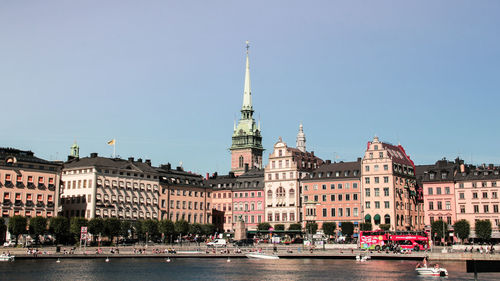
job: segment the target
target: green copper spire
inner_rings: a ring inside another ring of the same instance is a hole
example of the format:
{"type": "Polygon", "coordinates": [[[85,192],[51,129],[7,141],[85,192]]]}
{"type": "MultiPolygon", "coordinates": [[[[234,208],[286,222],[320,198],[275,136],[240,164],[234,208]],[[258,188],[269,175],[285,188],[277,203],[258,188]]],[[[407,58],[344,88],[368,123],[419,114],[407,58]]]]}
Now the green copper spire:
{"type": "Polygon", "coordinates": [[[246,41],[246,65],[244,87],[244,91],[243,104],[241,110],[241,117],[237,124],[234,128],[232,145],[230,150],[245,148],[254,148],[259,150],[263,150],[262,145],[262,139],[259,128],[253,118],[254,109],[253,111],[250,83],[249,54],[249,43],[250,42],[246,41]]]}
{"type": "Polygon", "coordinates": [[[76,140],[72,146],[71,145],[70,156],[75,158],[79,158],[79,147],[76,142],[76,140]]]}

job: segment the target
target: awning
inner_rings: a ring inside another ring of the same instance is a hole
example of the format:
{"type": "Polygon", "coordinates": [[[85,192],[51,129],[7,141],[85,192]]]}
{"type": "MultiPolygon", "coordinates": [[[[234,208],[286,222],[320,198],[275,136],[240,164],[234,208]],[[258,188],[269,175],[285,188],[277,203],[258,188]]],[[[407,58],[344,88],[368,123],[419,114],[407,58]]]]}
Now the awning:
{"type": "Polygon", "coordinates": [[[371,222],[371,217],[368,213],[366,216],[365,214],[365,222],[371,222]]]}
{"type": "Polygon", "coordinates": [[[379,214],[376,214],[374,217],[374,221],[380,221],[380,219],[381,219],[379,214]]]}

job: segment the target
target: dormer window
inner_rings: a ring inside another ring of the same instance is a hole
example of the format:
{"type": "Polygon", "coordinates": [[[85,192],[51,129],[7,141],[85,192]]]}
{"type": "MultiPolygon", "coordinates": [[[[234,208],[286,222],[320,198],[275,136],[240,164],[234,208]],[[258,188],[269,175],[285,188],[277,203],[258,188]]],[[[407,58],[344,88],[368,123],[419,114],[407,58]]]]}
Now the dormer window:
{"type": "Polygon", "coordinates": [[[344,175],[346,178],[349,174],[349,171],[344,171],[344,175]]]}
{"type": "Polygon", "coordinates": [[[322,172],[319,172],[318,174],[318,178],[321,178],[322,176],[322,172]]]}
{"type": "Polygon", "coordinates": [[[337,171],[335,174],[336,177],[339,177],[340,175],[340,171],[337,171]]]}
{"type": "Polygon", "coordinates": [[[429,176],[429,177],[432,181],[435,177],[435,174],[434,173],[430,173],[429,176]]]}
{"type": "Polygon", "coordinates": [[[444,172],[441,174],[441,178],[444,179],[448,178],[447,177],[447,173],[445,172],[444,172]]]}

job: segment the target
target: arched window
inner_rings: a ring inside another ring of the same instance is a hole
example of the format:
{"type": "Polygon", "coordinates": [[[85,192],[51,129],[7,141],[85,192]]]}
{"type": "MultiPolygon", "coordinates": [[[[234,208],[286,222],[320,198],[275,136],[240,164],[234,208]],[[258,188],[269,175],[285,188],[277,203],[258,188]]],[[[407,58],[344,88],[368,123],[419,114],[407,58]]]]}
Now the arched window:
{"type": "Polygon", "coordinates": [[[253,211],[255,208],[255,206],[253,202],[251,204],[251,210],[253,211]]]}
{"type": "Polygon", "coordinates": [[[262,202],[257,202],[257,210],[261,210],[262,208],[262,202]]]}
{"type": "Polygon", "coordinates": [[[396,226],[399,226],[399,215],[397,215],[396,220],[396,226]]]}
{"type": "Polygon", "coordinates": [[[245,203],[245,209],[243,210],[248,211],[248,203],[245,203]]]}
{"type": "Polygon", "coordinates": [[[289,191],[289,196],[290,198],[294,198],[295,196],[295,192],[293,188],[292,187],[289,191]]]}
{"type": "Polygon", "coordinates": [[[391,223],[390,220],[390,215],[386,214],[384,217],[384,223],[386,224],[390,224],[391,223]]]}
{"type": "Polygon", "coordinates": [[[267,198],[270,199],[272,199],[272,191],[270,190],[268,190],[267,194],[267,198]]]}
{"type": "Polygon", "coordinates": [[[381,218],[379,214],[376,214],[374,217],[374,223],[375,225],[379,225],[381,220],[381,218]]]}
{"type": "Polygon", "coordinates": [[[284,197],[285,195],[285,190],[284,188],[280,186],[277,190],[277,197],[284,197]]]}
{"type": "Polygon", "coordinates": [[[239,210],[243,210],[243,204],[241,201],[239,204],[239,210]]]}
{"type": "Polygon", "coordinates": [[[365,217],[365,223],[371,223],[371,215],[369,214],[368,213],[365,217]]]}
{"type": "Polygon", "coordinates": [[[244,165],[244,157],[241,155],[240,154],[239,161],[239,166],[241,169],[244,165]]]}

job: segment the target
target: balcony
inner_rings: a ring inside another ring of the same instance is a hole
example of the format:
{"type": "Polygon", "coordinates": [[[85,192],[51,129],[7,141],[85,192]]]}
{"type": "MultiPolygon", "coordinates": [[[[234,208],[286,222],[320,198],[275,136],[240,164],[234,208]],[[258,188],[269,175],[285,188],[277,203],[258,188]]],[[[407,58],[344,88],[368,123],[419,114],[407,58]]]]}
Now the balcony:
{"type": "Polygon", "coordinates": [[[38,201],[36,205],[36,207],[41,208],[43,208],[45,205],[46,204],[42,201],[38,201]]]}
{"type": "Polygon", "coordinates": [[[53,184],[49,184],[48,186],[48,190],[53,191],[55,191],[55,185],[53,184]]]}
{"type": "Polygon", "coordinates": [[[38,189],[43,190],[47,189],[46,188],[45,184],[41,183],[38,184],[38,189]]]}
{"type": "Polygon", "coordinates": [[[29,182],[27,186],[28,189],[35,189],[36,187],[34,183],[33,182],[29,182]]]}
{"type": "Polygon", "coordinates": [[[23,182],[17,182],[16,185],[17,188],[24,188],[25,186],[23,182]]]}
{"type": "Polygon", "coordinates": [[[54,203],[52,202],[48,202],[47,205],[47,207],[52,208],[54,207],[54,203]]]}
{"type": "Polygon", "coordinates": [[[11,206],[12,204],[13,203],[9,200],[11,199],[4,199],[3,204],[3,206],[11,206]]]}
{"type": "Polygon", "coordinates": [[[20,200],[16,200],[14,204],[15,207],[22,207],[23,206],[23,202],[20,200]]]}
{"type": "Polygon", "coordinates": [[[5,181],[5,187],[9,188],[13,188],[14,186],[12,182],[10,181],[5,181]]]}
{"type": "Polygon", "coordinates": [[[31,200],[27,200],[25,206],[28,207],[33,207],[34,205],[33,201],[31,200]]]}

